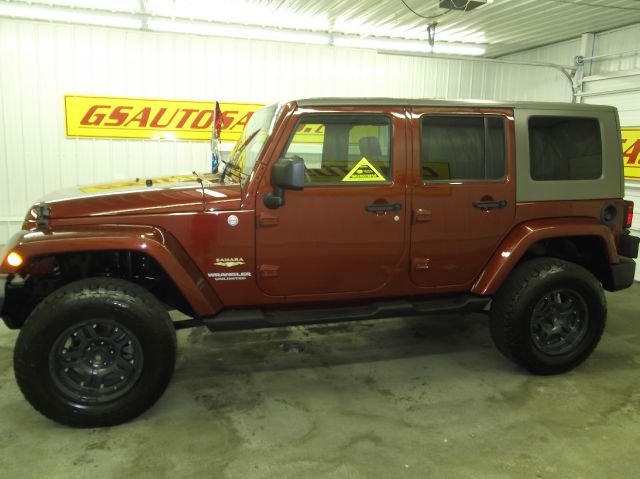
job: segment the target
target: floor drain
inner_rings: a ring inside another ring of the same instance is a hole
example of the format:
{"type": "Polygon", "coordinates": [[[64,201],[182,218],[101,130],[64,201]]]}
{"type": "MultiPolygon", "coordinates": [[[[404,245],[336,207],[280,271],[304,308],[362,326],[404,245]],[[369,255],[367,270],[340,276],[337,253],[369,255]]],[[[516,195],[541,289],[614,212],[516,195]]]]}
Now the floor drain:
{"type": "Polygon", "coordinates": [[[296,342],[286,342],[282,344],[282,350],[287,353],[299,353],[303,352],[305,348],[304,344],[296,342]]]}

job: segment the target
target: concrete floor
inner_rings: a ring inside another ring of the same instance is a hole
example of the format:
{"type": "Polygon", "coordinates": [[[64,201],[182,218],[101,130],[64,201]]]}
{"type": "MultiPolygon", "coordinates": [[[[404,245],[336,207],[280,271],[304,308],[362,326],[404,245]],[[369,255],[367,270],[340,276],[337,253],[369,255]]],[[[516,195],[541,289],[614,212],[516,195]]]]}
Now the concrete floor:
{"type": "Polygon", "coordinates": [[[414,318],[276,330],[212,334],[201,328],[179,332],[180,356],[172,385],[154,408],[135,421],[115,428],[88,430],[67,429],[41,417],[23,399],[14,382],[11,360],[16,333],[0,327],[0,477],[38,477],[237,478],[512,478],[637,478],[640,470],[640,285],[608,297],[610,311],[608,329],[595,355],[576,371],[558,377],[534,377],[516,368],[493,348],[484,315],[424,319],[414,318]],[[284,352],[282,344],[294,340],[304,347],[303,352],[284,352]]]}

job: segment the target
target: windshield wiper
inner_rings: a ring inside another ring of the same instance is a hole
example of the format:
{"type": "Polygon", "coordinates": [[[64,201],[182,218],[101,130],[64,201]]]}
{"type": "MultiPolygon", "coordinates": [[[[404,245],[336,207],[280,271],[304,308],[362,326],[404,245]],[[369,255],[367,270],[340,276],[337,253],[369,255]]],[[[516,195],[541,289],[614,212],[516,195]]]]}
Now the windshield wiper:
{"type": "Polygon", "coordinates": [[[221,160],[225,165],[220,177],[220,183],[223,183],[225,178],[226,174],[230,167],[241,175],[248,177],[242,170],[241,168],[234,163],[235,159],[243,152],[248,145],[257,135],[260,130],[257,130],[251,134],[238,149],[234,154],[233,158],[228,161],[221,160]]]}
{"type": "Polygon", "coordinates": [[[224,183],[224,178],[228,170],[231,171],[238,173],[242,177],[249,177],[249,175],[245,174],[240,167],[227,161],[220,159],[219,161],[225,165],[221,174],[220,179],[220,183],[224,183]]]}

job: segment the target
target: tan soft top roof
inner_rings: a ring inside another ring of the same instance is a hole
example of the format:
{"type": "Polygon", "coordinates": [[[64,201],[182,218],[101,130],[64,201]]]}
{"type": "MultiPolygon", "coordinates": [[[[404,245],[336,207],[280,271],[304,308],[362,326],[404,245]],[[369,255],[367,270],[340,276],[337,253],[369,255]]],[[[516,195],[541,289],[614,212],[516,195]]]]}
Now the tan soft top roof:
{"type": "Polygon", "coordinates": [[[573,111],[607,111],[616,110],[612,106],[555,102],[492,101],[488,100],[460,100],[424,99],[373,97],[368,98],[362,97],[321,97],[295,100],[298,105],[302,107],[327,106],[388,106],[445,107],[449,106],[495,108],[543,109],[573,111]]]}

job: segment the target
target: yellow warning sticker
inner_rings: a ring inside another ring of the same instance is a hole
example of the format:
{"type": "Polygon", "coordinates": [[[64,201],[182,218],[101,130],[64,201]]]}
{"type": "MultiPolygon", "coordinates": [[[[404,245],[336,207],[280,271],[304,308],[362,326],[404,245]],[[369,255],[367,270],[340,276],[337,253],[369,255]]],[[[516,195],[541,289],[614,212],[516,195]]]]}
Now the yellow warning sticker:
{"type": "Polygon", "coordinates": [[[346,182],[374,182],[387,181],[385,177],[364,157],[362,158],[341,181],[346,182]]]}

